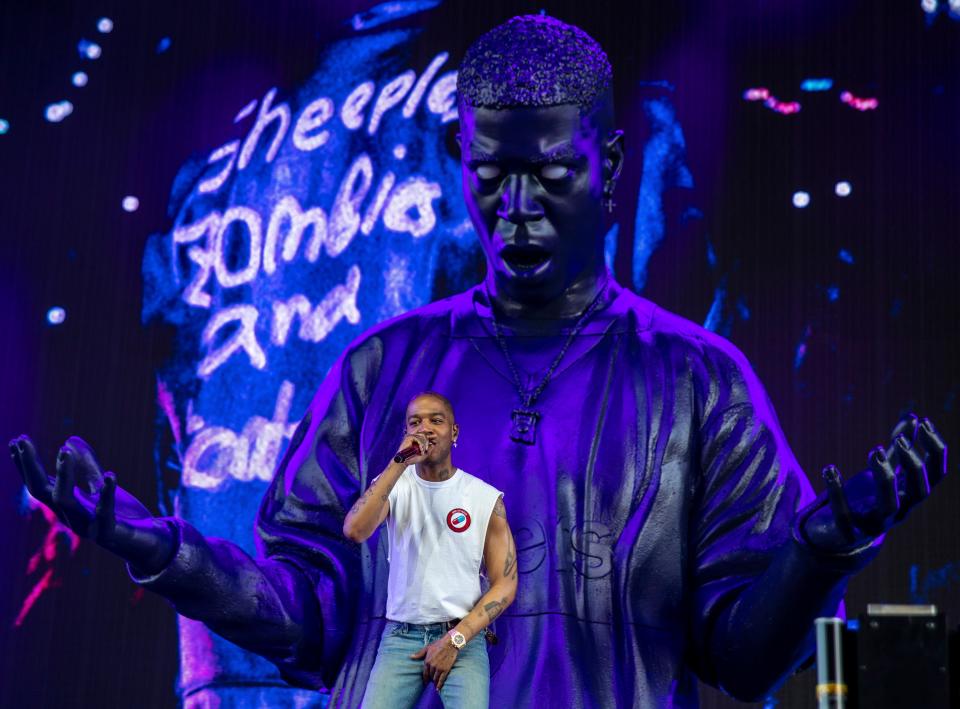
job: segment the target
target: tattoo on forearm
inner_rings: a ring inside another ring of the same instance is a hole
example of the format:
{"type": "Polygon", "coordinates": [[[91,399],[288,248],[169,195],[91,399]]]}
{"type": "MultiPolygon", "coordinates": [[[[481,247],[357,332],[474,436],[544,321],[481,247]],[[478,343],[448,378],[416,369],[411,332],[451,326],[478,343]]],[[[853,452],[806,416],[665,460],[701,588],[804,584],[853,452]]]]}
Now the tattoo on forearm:
{"type": "Polygon", "coordinates": [[[485,604],[483,609],[487,616],[488,620],[492,623],[502,612],[504,608],[504,604],[500,601],[492,601],[485,604]]]}
{"type": "MultiPolygon", "coordinates": [[[[356,514],[359,510],[366,502],[373,492],[373,488],[371,485],[353,505],[350,511],[351,514],[356,514]]],[[[382,504],[387,502],[389,498],[388,495],[381,494],[380,497],[381,503],[380,508],[382,504]]]]}
{"type": "Polygon", "coordinates": [[[511,534],[509,541],[507,554],[505,558],[503,574],[505,578],[513,579],[517,578],[517,562],[514,542],[511,534]]]}

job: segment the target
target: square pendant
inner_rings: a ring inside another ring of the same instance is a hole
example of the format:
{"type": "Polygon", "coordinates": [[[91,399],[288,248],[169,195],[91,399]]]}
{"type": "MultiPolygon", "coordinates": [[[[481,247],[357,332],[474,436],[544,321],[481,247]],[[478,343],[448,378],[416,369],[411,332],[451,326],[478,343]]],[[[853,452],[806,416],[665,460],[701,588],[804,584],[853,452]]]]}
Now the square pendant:
{"type": "Polygon", "coordinates": [[[536,425],[538,420],[541,416],[540,412],[521,409],[515,409],[512,413],[513,424],[510,436],[513,441],[529,445],[534,445],[536,438],[536,425]]]}

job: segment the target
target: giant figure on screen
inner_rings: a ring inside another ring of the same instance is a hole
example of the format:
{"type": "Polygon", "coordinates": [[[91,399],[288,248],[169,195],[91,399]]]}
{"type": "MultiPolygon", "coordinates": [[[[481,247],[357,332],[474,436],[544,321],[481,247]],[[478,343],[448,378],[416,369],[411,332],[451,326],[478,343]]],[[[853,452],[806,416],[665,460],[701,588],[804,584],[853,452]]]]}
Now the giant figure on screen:
{"type": "Polygon", "coordinates": [[[466,54],[457,79],[462,178],[466,206],[488,264],[483,282],[458,295],[421,307],[373,328],[347,346],[317,392],[263,498],[257,521],[257,556],[221,539],[207,538],[179,517],[156,518],[102,473],[88,446],[74,437],[60,450],[55,478],[46,476],[32,441],[20,437],[11,448],[30,491],[76,529],[127,560],[133,579],[168,598],[179,612],[271,660],[291,684],[328,689],[337,707],[360,704],[383,626],[387,566],[381,539],[357,546],[341,534],[346,513],[397,449],[406,403],[424,389],[442,392],[456,405],[459,430],[458,464],[503,492],[518,551],[519,584],[515,602],[495,623],[500,642],[490,650],[492,706],[696,706],[698,678],[743,699],[761,699],[811,654],[813,618],[836,613],[848,578],[875,556],[886,533],[927,496],[946,470],[946,447],[929,420],[908,416],[895,427],[891,444],[871,451],[867,468],[846,480],[827,467],[827,493],[817,498],[789,448],[767,396],[746,360],[729,342],[660,308],[614,282],[603,259],[604,215],[623,165],[623,135],[615,128],[609,62],[599,45],[582,31],[547,16],[517,17],[483,35],[466,54]]]}

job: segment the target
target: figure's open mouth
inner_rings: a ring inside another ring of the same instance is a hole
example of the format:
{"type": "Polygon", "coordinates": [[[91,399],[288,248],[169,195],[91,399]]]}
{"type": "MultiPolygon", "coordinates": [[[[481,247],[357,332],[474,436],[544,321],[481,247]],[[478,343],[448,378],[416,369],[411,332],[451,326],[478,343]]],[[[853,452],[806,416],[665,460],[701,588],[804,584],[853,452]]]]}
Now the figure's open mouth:
{"type": "Polygon", "coordinates": [[[532,244],[522,245],[507,245],[501,252],[501,257],[509,268],[516,274],[527,274],[537,271],[549,261],[551,255],[548,250],[540,246],[532,244]]]}

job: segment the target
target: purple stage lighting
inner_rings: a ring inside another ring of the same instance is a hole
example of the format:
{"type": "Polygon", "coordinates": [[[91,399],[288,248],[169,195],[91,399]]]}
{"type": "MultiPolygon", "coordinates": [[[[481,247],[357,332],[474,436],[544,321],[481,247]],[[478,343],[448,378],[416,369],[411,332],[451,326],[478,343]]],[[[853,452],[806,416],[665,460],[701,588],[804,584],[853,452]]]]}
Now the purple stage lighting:
{"type": "Polygon", "coordinates": [[[113,30],[114,24],[111,18],[103,17],[98,20],[97,24],[97,28],[100,33],[105,34],[109,33],[113,30]]]}
{"type": "Polygon", "coordinates": [[[843,91],[840,96],[841,101],[854,109],[862,112],[871,110],[875,110],[878,106],[878,99],[874,98],[865,98],[857,97],[849,91],[843,91]]]}
{"type": "Polygon", "coordinates": [[[810,196],[808,192],[802,191],[796,191],[792,197],[792,202],[795,207],[801,209],[807,207],[810,202],[810,196]]]}
{"type": "Polygon", "coordinates": [[[769,98],[770,94],[769,90],[763,87],[753,87],[744,91],[743,96],[744,100],[751,101],[764,101],[769,98]]]}
{"type": "Polygon", "coordinates": [[[128,195],[122,199],[122,206],[123,210],[129,213],[136,211],[139,207],[139,201],[137,197],[132,195],[128,195]]]}
{"type": "Polygon", "coordinates": [[[77,87],[83,87],[87,85],[89,76],[83,71],[78,71],[73,74],[71,80],[73,85],[77,87]]]}
{"type": "Polygon", "coordinates": [[[764,101],[764,105],[771,110],[783,115],[789,115],[797,113],[801,110],[801,105],[799,102],[793,101],[784,102],[771,95],[764,101]]]}

